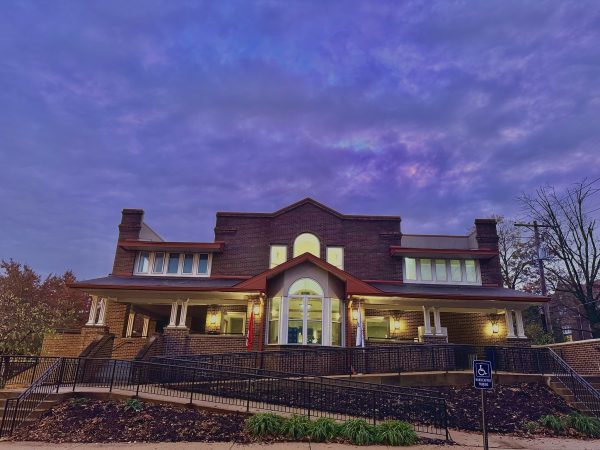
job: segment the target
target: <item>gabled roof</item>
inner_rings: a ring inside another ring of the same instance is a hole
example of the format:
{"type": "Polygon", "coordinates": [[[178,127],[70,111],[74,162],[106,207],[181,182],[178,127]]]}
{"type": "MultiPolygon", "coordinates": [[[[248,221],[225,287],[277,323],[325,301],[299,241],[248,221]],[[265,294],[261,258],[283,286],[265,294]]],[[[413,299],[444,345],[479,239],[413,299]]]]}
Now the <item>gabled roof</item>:
{"type": "Polygon", "coordinates": [[[309,197],[303,199],[271,213],[236,212],[217,212],[217,216],[230,216],[253,217],[260,217],[271,218],[276,217],[308,204],[316,207],[341,219],[351,219],[374,220],[401,220],[399,216],[371,215],[345,215],[309,197]]]}
{"type": "Polygon", "coordinates": [[[305,253],[290,260],[240,283],[235,286],[236,289],[243,290],[254,290],[265,291],[267,287],[267,281],[277,275],[289,269],[305,262],[311,263],[335,276],[346,283],[346,293],[349,295],[375,295],[382,294],[382,291],[317,257],[309,253],[305,253]]]}

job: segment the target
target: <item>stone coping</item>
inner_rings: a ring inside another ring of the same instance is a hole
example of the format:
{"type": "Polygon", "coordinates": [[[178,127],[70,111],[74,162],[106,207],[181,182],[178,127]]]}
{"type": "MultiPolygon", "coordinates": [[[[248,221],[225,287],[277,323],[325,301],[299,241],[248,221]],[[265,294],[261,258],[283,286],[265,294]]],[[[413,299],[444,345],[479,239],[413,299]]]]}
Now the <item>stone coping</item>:
{"type": "Polygon", "coordinates": [[[579,344],[596,343],[600,343],[600,338],[594,338],[596,339],[591,339],[574,341],[559,343],[548,344],[538,345],[532,345],[532,347],[539,348],[552,347],[561,346],[565,346],[579,344]]]}

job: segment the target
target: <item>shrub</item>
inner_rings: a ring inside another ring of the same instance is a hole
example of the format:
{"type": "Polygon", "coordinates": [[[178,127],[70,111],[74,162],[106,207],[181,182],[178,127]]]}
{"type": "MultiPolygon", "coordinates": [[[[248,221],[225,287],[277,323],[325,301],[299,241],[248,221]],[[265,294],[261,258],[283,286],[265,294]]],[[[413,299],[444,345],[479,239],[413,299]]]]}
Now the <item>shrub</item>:
{"type": "Polygon", "coordinates": [[[259,437],[270,435],[276,435],[282,432],[283,419],[281,417],[271,413],[259,413],[261,414],[256,414],[246,419],[245,422],[246,429],[254,436],[259,437]]]}
{"type": "Polygon", "coordinates": [[[575,412],[570,414],[567,418],[568,426],[575,429],[579,432],[587,436],[592,437],[600,437],[600,421],[599,419],[583,415],[575,412]]]}
{"type": "Polygon", "coordinates": [[[387,420],[376,426],[376,433],[377,441],[380,443],[392,446],[407,446],[415,444],[418,442],[418,438],[413,428],[406,422],[395,420],[387,420]]]}
{"type": "Polygon", "coordinates": [[[70,399],[70,404],[73,405],[82,405],[88,403],[90,399],[86,397],[76,397],[70,399]]]}
{"type": "Polygon", "coordinates": [[[340,426],[332,419],[322,417],[311,423],[310,435],[311,439],[316,442],[325,442],[333,440],[338,435],[340,426]]]}
{"type": "Polygon", "coordinates": [[[559,416],[552,415],[548,415],[543,417],[538,422],[545,427],[553,431],[557,434],[563,433],[566,429],[566,424],[563,418],[559,416]]]}
{"type": "Polygon", "coordinates": [[[525,424],[525,426],[526,428],[529,433],[534,433],[538,430],[539,426],[539,423],[535,421],[530,421],[525,424]]]}
{"type": "Polygon", "coordinates": [[[376,436],[375,427],[369,424],[363,419],[350,419],[343,423],[340,429],[341,435],[349,440],[356,445],[369,445],[376,442],[376,436]]]}
{"type": "Polygon", "coordinates": [[[289,438],[296,440],[300,440],[306,437],[310,434],[311,424],[310,420],[304,416],[294,415],[288,419],[283,421],[282,430],[283,434],[289,438]]]}
{"type": "Polygon", "coordinates": [[[124,411],[132,411],[137,413],[138,412],[142,411],[144,408],[144,404],[139,399],[135,398],[132,398],[125,401],[123,407],[124,411]]]}

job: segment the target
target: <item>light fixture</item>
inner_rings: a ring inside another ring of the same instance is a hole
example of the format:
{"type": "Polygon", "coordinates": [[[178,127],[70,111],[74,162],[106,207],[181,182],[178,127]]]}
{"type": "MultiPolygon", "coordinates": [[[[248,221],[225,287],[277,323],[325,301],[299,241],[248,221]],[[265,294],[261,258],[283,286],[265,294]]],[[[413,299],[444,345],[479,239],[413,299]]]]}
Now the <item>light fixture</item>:
{"type": "Polygon", "coordinates": [[[400,328],[400,321],[398,320],[394,320],[394,330],[399,330],[400,328]]]}
{"type": "Polygon", "coordinates": [[[260,306],[261,305],[258,304],[254,305],[253,310],[254,315],[259,315],[260,313],[260,306]]]}
{"type": "Polygon", "coordinates": [[[356,310],[353,310],[352,315],[353,319],[356,320],[358,319],[358,309],[354,309],[356,310]]]}
{"type": "Polygon", "coordinates": [[[499,324],[497,323],[493,323],[492,326],[492,333],[494,334],[498,334],[499,332],[499,324]]]}
{"type": "Polygon", "coordinates": [[[217,318],[216,314],[212,313],[214,314],[211,314],[210,321],[211,324],[216,324],[217,320],[217,318]]]}
{"type": "Polygon", "coordinates": [[[491,314],[488,316],[491,324],[492,335],[493,334],[495,335],[499,333],[499,329],[498,316],[494,314],[491,314]]]}

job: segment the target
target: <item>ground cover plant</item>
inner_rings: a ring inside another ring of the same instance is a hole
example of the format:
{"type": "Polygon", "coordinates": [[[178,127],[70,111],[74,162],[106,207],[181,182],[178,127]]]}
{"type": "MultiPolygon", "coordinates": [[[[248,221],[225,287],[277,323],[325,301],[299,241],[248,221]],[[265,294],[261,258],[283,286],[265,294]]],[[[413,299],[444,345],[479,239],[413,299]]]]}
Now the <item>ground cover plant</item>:
{"type": "Polygon", "coordinates": [[[530,433],[539,434],[570,435],[569,436],[576,435],[591,438],[600,438],[600,419],[593,417],[583,415],[577,412],[573,412],[567,415],[548,415],[543,417],[536,421],[531,421],[527,423],[527,429],[530,433]]]}

